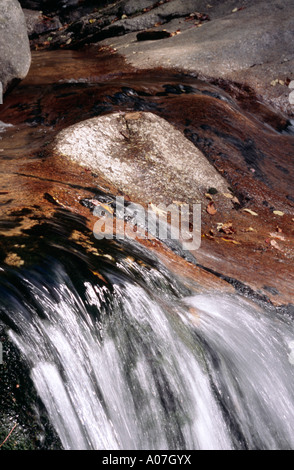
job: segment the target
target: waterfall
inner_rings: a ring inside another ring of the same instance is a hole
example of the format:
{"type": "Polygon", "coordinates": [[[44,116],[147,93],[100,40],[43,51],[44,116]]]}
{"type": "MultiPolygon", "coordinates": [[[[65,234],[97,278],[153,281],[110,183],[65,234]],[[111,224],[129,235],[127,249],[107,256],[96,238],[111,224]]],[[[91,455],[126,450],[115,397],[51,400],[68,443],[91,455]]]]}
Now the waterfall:
{"type": "Polygon", "coordinates": [[[156,449],[294,449],[294,380],[294,370],[289,357],[294,332],[290,319],[275,312],[270,312],[239,296],[218,293],[192,294],[170,274],[131,260],[127,257],[117,262],[115,269],[109,267],[103,270],[103,281],[84,278],[78,289],[61,262],[54,261],[47,269],[19,272],[21,288],[6,286],[2,294],[4,305],[2,319],[9,319],[8,337],[21,352],[24,361],[28,364],[34,386],[46,409],[50,421],[58,436],[64,449],[156,449]]]}

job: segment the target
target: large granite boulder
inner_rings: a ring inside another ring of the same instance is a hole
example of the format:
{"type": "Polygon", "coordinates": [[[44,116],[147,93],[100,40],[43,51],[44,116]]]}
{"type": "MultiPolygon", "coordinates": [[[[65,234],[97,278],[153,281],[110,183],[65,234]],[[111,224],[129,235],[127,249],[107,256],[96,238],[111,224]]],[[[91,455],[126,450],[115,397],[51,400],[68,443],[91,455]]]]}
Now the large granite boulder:
{"type": "MultiPolygon", "coordinates": [[[[99,174],[118,189],[129,196],[131,200],[146,203],[170,204],[174,201],[181,201],[187,203],[197,203],[205,200],[205,194],[210,187],[216,188],[221,194],[229,191],[226,181],[208,161],[202,153],[178,130],[161,117],[149,112],[137,112],[133,113],[115,113],[83,121],[67,128],[59,133],[55,145],[55,151],[65,157],[99,174]]],[[[223,196],[223,203],[232,206],[230,202],[223,196]]]]}
{"type": "Polygon", "coordinates": [[[25,18],[19,2],[16,0],[1,0],[0,5],[0,60],[1,64],[0,75],[0,80],[3,86],[3,91],[5,92],[19,80],[25,78],[30,68],[31,58],[30,48],[25,18]]]}

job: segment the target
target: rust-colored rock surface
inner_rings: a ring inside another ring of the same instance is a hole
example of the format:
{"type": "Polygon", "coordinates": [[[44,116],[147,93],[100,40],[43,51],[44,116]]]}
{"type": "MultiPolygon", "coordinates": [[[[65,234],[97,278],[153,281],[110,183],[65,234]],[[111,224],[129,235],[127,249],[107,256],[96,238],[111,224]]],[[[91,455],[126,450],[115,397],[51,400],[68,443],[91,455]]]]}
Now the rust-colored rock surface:
{"type": "MultiPolygon", "coordinates": [[[[151,70],[143,73],[131,70],[116,54],[95,48],[79,52],[66,51],[38,52],[33,54],[33,66],[27,79],[7,97],[0,111],[0,121],[14,125],[3,130],[0,143],[1,173],[1,261],[17,268],[29,262],[29,257],[21,254],[29,247],[34,231],[60,210],[82,215],[91,237],[95,218],[88,209],[80,204],[81,199],[92,199],[99,190],[111,195],[122,194],[120,190],[92,170],[64,160],[62,156],[54,155],[51,146],[57,133],[69,126],[84,120],[113,113],[151,112],[166,120],[194,144],[229,186],[226,204],[222,204],[222,193],[208,186],[202,196],[202,241],[200,249],[195,252],[196,264],[183,259],[158,241],[144,242],[169,268],[180,276],[193,279],[200,289],[236,289],[275,305],[287,305],[293,303],[293,286],[294,226],[293,167],[294,136],[286,133],[287,123],[284,118],[256,101],[251,89],[236,90],[233,84],[228,83],[226,92],[214,85],[202,82],[192,77],[162,70],[151,70]]],[[[138,196],[132,195],[132,202],[143,202],[138,196]]],[[[33,250],[37,251],[38,239],[34,239],[33,250]]]]}

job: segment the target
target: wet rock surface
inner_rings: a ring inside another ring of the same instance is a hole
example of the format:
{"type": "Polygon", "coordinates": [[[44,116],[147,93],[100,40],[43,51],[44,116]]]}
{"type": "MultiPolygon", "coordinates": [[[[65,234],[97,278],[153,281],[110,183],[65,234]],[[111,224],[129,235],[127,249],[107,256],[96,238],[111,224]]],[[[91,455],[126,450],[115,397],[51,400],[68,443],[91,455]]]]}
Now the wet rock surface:
{"type": "MultiPolygon", "coordinates": [[[[286,132],[287,120],[259,102],[251,91],[236,87],[228,87],[226,92],[216,86],[196,79],[192,76],[160,70],[137,72],[126,65],[118,55],[98,48],[87,48],[81,51],[66,51],[36,52],[30,74],[6,99],[1,109],[0,120],[15,126],[5,128],[0,145],[2,160],[1,229],[2,263],[13,263],[16,269],[26,266],[38,251],[38,230],[59,211],[83,216],[90,238],[97,218],[80,201],[88,199],[98,201],[101,193],[112,196],[124,194],[97,172],[52,153],[51,145],[59,131],[85,120],[119,112],[122,117],[129,113],[152,113],[166,120],[194,145],[225,180],[230,188],[225,197],[215,188],[207,187],[201,191],[202,211],[202,235],[201,248],[194,253],[196,264],[190,262],[158,240],[144,242],[174,273],[193,279],[201,289],[236,289],[246,295],[256,297],[270,305],[287,305],[293,302],[293,190],[292,186],[294,137],[286,132]]],[[[126,144],[127,138],[121,134],[119,138],[126,144]]],[[[142,202],[135,194],[132,202],[142,202]]]]}
{"type": "Polygon", "coordinates": [[[3,87],[3,91],[5,92],[21,79],[25,78],[29,70],[31,60],[31,56],[25,20],[22,10],[18,1],[16,0],[3,0],[0,5],[0,60],[1,64],[0,77],[3,87]]]}
{"type": "MultiPolygon", "coordinates": [[[[9,313],[17,298],[15,314],[34,315],[38,309],[35,291],[28,297],[27,285],[49,287],[50,296],[55,299],[57,291],[47,280],[56,279],[56,260],[68,271],[71,280],[70,289],[84,285],[85,279],[108,290],[108,273],[124,272],[137,282],[139,272],[144,286],[146,275],[154,268],[173,280],[171,285],[182,283],[185,292],[239,294],[262,306],[260,321],[265,312],[284,315],[290,322],[294,314],[293,296],[294,220],[293,167],[294,135],[290,95],[293,89],[291,60],[277,64],[278,42],[287,53],[291,39],[291,2],[273,2],[272,14],[268,8],[263,9],[269,30],[253,16],[255,6],[264,2],[241,1],[181,2],[175,0],[160,2],[126,0],[110,4],[106,14],[96,11],[91,1],[66,0],[57,2],[23,0],[27,7],[37,9],[26,12],[32,48],[60,48],[68,50],[34,51],[32,69],[27,78],[7,95],[0,110],[0,156],[1,160],[0,223],[0,263],[4,325],[13,329],[15,315],[9,313]],[[97,218],[94,209],[100,207],[113,218],[119,217],[114,202],[117,196],[124,196],[128,210],[133,202],[159,204],[201,202],[201,247],[197,250],[185,251],[177,240],[165,240],[160,237],[138,238],[137,243],[119,239],[127,222],[137,222],[129,212],[115,230],[118,240],[97,240],[93,233],[97,218]],[[190,41],[197,52],[195,37],[220,66],[226,57],[233,66],[209,73],[197,58],[189,48],[190,41]],[[107,34],[112,39],[95,47],[72,50],[85,42],[101,40],[107,34]],[[241,47],[240,58],[226,47],[239,45],[236,38],[241,38],[248,47],[248,53],[241,47]],[[249,17],[265,34],[264,38],[245,25],[249,17]],[[149,27],[151,20],[158,22],[142,32],[145,46],[139,43],[137,27],[149,27]],[[223,57],[216,46],[222,35],[228,43],[219,42],[227,52],[223,57]],[[166,35],[153,46],[147,35],[166,35]],[[255,60],[259,57],[261,64],[251,65],[250,46],[255,60]],[[181,15],[188,4],[194,10],[186,17],[181,15]],[[274,23],[274,15],[288,30],[274,23]],[[289,10],[289,21],[285,19],[285,4],[289,10]],[[147,69],[154,59],[157,69],[147,69]],[[32,285],[27,275],[35,272],[32,285]],[[234,23],[233,18],[246,13],[242,18],[234,23]],[[220,37],[210,29],[215,24],[220,37]],[[209,82],[195,77],[208,76],[209,82]],[[264,52],[257,49],[259,39],[264,52]],[[273,48],[272,56],[267,45],[273,48]]],[[[0,396],[1,410],[0,449],[56,449],[62,446],[50,424],[44,406],[37,397],[27,369],[1,323],[0,340],[9,356],[1,367],[0,396]]],[[[165,294],[165,284],[156,277],[156,286],[165,294]]],[[[199,320],[199,311],[192,309],[195,325],[199,320]]]]}
{"type": "Polygon", "coordinates": [[[290,92],[287,85],[293,78],[293,51],[292,44],[294,39],[293,4],[291,0],[275,0],[269,3],[264,0],[228,0],[220,2],[216,0],[209,2],[198,0],[164,0],[160,1],[144,0],[137,2],[130,0],[123,0],[114,3],[102,2],[95,4],[88,2],[76,3],[65,2],[62,8],[52,5],[50,11],[45,9],[45,15],[35,29],[41,33],[31,35],[31,48],[78,48],[85,44],[98,43],[110,46],[125,57],[130,64],[137,68],[147,69],[159,66],[193,73],[200,78],[209,80],[222,79],[248,86],[264,101],[289,116],[293,116],[293,106],[289,97],[290,92]],[[59,20],[63,25],[55,30],[52,25],[57,25],[59,20]],[[148,35],[159,40],[147,42],[148,35]]]}
{"type": "Polygon", "coordinates": [[[201,23],[193,21],[175,20],[164,26],[169,33],[177,33],[167,41],[146,44],[142,45],[136,41],[135,35],[127,35],[120,39],[104,41],[104,44],[110,44],[126,57],[133,66],[141,68],[163,66],[171,69],[175,68],[195,73],[201,78],[221,77],[251,86],[260,96],[270,104],[288,114],[293,115],[293,107],[289,101],[289,91],[286,83],[293,78],[293,49],[291,45],[294,39],[293,2],[289,1],[282,2],[278,0],[270,3],[266,2],[244,3],[243,7],[238,1],[237,11],[233,12],[232,3],[223,5],[221,11],[216,4],[204,11],[210,15],[211,21],[201,23]],[[277,78],[281,81],[275,87],[270,83],[277,78]],[[214,10],[218,10],[214,17],[214,10]]]}

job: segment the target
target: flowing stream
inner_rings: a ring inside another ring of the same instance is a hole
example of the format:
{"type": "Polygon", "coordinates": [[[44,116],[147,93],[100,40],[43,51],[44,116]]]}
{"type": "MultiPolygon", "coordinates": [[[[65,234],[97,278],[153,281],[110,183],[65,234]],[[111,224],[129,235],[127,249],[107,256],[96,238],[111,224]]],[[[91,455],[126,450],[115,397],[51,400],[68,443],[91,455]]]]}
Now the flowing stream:
{"type": "Polygon", "coordinates": [[[73,280],[61,262],[53,258],[42,267],[15,274],[1,285],[2,321],[10,325],[8,336],[21,352],[30,369],[33,384],[45,407],[50,421],[59,437],[64,449],[290,449],[294,447],[294,369],[291,363],[290,349],[294,336],[291,318],[266,311],[252,302],[236,295],[212,294],[194,294],[163,268],[147,257],[148,253],[134,245],[132,249],[138,255],[136,260],[126,256],[104,253],[100,272],[105,282],[77,275],[80,281],[73,280]]]}
{"type": "MultiPolygon", "coordinates": [[[[25,418],[16,406],[11,384],[5,389],[5,368],[0,384],[0,390],[9,404],[0,411],[6,434],[16,420],[23,421],[29,433],[34,431],[33,423],[38,422],[39,447],[46,447],[45,433],[53,434],[51,448],[76,449],[153,449],[157,450],[214,449],[294,449],[294,336],[293,319],[290,315],[240,295],[201,291],[191,280],[176,277],[145,248],[135,242],[96,240],[90,251],[85,248],[86,244],[75,245],[69,238],[73,230],[83,231],[85,227],[79,218],[61,209],[56,209],[59,216],[42,226],[27,229],[25,241],[29,262],[15,268],[4,263],[0,269],[0,339],[4,339],[4,359],[8,361],[8,384],[15,383],[18,393],[23,393],[23,410],[32,402],[25,418]],[[22,367],[29,380],[26,393],[19,384],[18,367],[22,367]],[[11,356],[5,350],[9,345],[11,356]]],[[[217,95],[215,87],[195,81],[195,86],[185,85],[164,85],[164,91],[158,91],[161,85],[141,76],[120,82],[95,78],[87,84],[79,79],[83,62],[78,66],[78,58],[70,56],[63,69],[56,69],[54,60],[35,91],[35,74],[31,75],[24,91],[37,101],[28,107],[29,118],[24,125],[19,119],[18,137],[8,140],[6,164],[12,165],[26,146],[28,155],[36,145],[31,136],[38,134],[43,141],[48,135],[78,119],[83,108],[85,118],[121,108],[164,112],[164,104],[176,99],[175,95],[211,96],[220,102],[226,101],[234,108],[227,94],[217,95]],[[69,77],[62,75],[68,65],[69,77]],[[52,109],[45,109],[53,100],[52,109]],[[76,73],[72,78],[71,64],[76,73]]],[[[1,138],[14,132],[10,124],[0,123],[1,138]]],[[[212,141],[193,134],[198,144],[209,150],[212,141]]],[[[20,113],[26,108],[12,103],[11,108],[20,113]]],[[[15,247],[25,242],[22,237],[15,238],[15,247]]],[[[3,194],[9,197],[9,184],[3,194]]],[[[287,132],[293,132],[293,121],[287,132]]]]}

